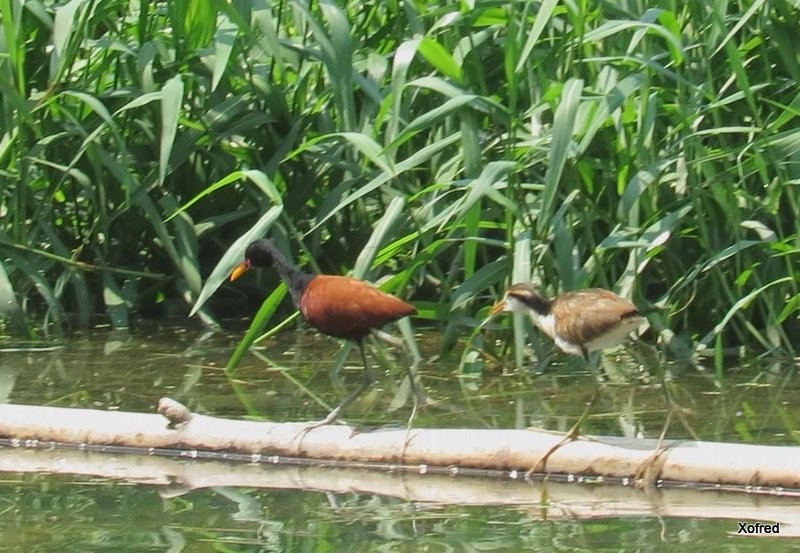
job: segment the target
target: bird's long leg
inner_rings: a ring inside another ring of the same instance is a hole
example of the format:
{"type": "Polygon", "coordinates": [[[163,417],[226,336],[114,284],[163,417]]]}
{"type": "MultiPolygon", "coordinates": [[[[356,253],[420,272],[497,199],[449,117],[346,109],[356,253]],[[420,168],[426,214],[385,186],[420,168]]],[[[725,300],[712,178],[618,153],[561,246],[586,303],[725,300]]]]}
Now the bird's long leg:
{"type": "Polygon", "coordinates": [[[319,421],[312,423],[307,427],[306,431],[311,429],[330,424],[337,420],[344,409],[352,403],[368,389],[372,383],[372,379],[367,359],[362,340],[356,340],[360,352],[364,366],[362,374],[363,378],[362,383],[358,389],[353,392],[348,396],[323,419],[319,421]]]}
{"type": "Polygon", "coordinates": [[[419,376],[417,372],[417,363],[416,359],[413,363],[407,366],[407,375],[413,396],[413,401],[414,405],[413,408],[415,413],[420,403],[425,404],[429,401],[423,390],[421,389],[419,376]]]}
{"type": "MultiPolygon", "coordinates": [[[[406,367],[406,371],[411,391],[414,395],[414,413],[417,409],[419,404],[426,405],[430,402],[423,389],[421,384],[421,380],[417,371],[420,360],[417,356],[414,356],[414,362],[406,367]]],[[[405,345],[403,341],[379,329],[373,329],[371,332],[372,335],[398,348],[404,348],[405,345]]],[[[413,416],[409,420],[413,420],[413,416]]]]}
{"type": "Polygon", "coordinates": [[[699,440],[698,436],[690,425],[686,418],[687,409],[681,406],[673,396],[665,368],[660,359],[656,358],[655,362],[659,375],[660,382],[667,407],[667,414],[665,422],[660,434],[653,454],[643,461],[637,469],[634,476],[641,487],[653,486],[660,476],[663,467],[666,461],[665,454],[670,446],[666,445],[666,438],[673,416],[677,416],[694,440],[699,440]]]}
{"type": "Polygon", "coordinates": [[[593,377],[594,383],[594,390],[591,398],[585,410],[576,422],[560,441],[553,446],[530,468],[526,474],[529,478],[531,474],[544,471],[549,457],[564,445],[577,439],[580,435],[580,428],[585,421],[591,415],[594,405],[600,394],[600,389],[602,381],[602,376],[599,369],[600,356],[596,354],[593,358],[586,352],[584,352],[584,359],[593,377]]]}
{"type": "Polygon", "coordinates": [[[409,378],[410,386],[412,391],[413,401],[412,409],[406,424],[407,431],[411,429],[412,424],[418,410],[420,404],[425,405],[428,403],[428,398],[422,390],[419,384],[417,369],[418,361],[414,359],[414,362],[407,367],[407,378],[409,378]]]}
{"type": "Polygon", "coordinates": [[[543,472],[546,468],[546,464],[550,456],[564,445],[577,439],[580,435],[580,430],[581,426],[590,415],[594,405],[599,396],[600,388],[596,387],[590,400],[585,410],[576,422],[560,441],[553,446],[530,468],[526,474],[527,477],[536,472],[543,472]]]}
{"type": "Polygon", "coordinates": [[[666,460],[665,454],[669,447],[665,444],[667,432],[671,423],[673,412],[670,408],[653,454],[651,455],[641,463],[635,472],[634,479],[640,487],[650,487],[654,485],[660,476],[666,460]]]}

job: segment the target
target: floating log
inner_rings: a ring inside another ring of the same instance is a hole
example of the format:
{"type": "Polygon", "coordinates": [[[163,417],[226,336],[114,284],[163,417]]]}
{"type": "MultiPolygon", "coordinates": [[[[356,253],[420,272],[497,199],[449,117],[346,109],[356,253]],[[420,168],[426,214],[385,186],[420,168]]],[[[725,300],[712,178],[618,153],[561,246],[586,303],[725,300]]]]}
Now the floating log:
{"type": "MultiPolygon", "coordinates": [[[[20,405],[0,405],[0,436],[15,446],[35,446],[40,442],[57,443],[96,450],[105,446],[119,454],[121,448],[134,448],[142,454],[170,451],[182,452],[183,456],[208,458],[210,452],[217,452],[218,458],[277,463],[302,460],[304,464],[347,466],[401,472],[496,476],[508,479],[525,479],[528,469],[538,464],[548,451],[563,438],[561,434],[534,430],[359,428],[343,425],[331,425],[310,429],[302,422],[280,423],[233,420],[195,414],[173,400],[164,399],[158,409],[166,415],[20,405]]],[[[656,452],[654,440],[627,440],[605,437],[583,437],[558,449],[547,460],[545,473],[528,477],[556,479],[656,486],[688,484],[777,495],[796,495],[800,493],[800,448],[689,441],[668,441],[664,449],[656,452]]]]}

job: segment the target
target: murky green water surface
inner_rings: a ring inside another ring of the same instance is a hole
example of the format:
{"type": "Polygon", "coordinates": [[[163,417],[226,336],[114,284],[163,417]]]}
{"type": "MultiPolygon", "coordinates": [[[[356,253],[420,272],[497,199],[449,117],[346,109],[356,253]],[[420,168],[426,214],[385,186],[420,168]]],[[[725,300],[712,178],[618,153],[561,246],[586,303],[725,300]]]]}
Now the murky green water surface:
{"type": "MultiPolygon", "coordinates": [[[[658,512],[659,492],[625,491],[610,508],[608,499],[589,502],[585,496],[549,507],[539,502],[541,491],[530,495],[538,500],[525,504],[464,505],[458,498],[430,503],[409,501],[403,497],[270,487],[192,487],[183,482],[139,484],[124,480],[35,472],[0,472],[0,551],[315,551],[482,551],[486,552],[543,551],[800,551],[800,541],[789,537],[788,520],[800,520],[800,501],[785,501],[782,538],[737,535],[738,520],[752,522],[747,503],[721,495],[707,495],[709,505],[739,502],[741,518],[705,518],[671,509],[668,516],[643,516],[627,508],[639,501],[658,512]]],[[[0,352],[0,398],[13,403],[151,412],[160,397],[170,396],[200,413],[232,417],[261,416],[280,421],[318,419],[361,380],[356,350],[340,375],[329,372],[341,350],[340,343],[308,332],[289,331],[260,345],[259,356],[248,355],[231,383],[223,369],[240,336],[160,325],[123,333],[100,329],[72,338],[55,352],[0,352]]],[[[426,392],[437,404],[420,411],[413,424],[420,427],[522,428],[529,425],[566,430],[581,413],[596,386],[581,366],[561,356],[546,372],[521,371],[490,364],[477,376],[464,376],[458,369],[460,353],[438,358],[437,336],[421,336],[420,343],[427,361],[419,368],[426,392]]],[[[673,421],[668,434],[672,439],[696,435],[705,440],[786,444],[797,443],[798,387],[791,362],[729,370],[721,382],[695,367],[671,368],[673,397],[687,410],[684,419],[673,421]]],[[[645,370],[633,360],[613,357],[605,360],[610,378],[584,428],[585,433],[658,436],[667,410],[657,370],[645,370]]],[[[404,424],[410,410],[407,404],[387,413],[403,397],[397,395],[406,359],[401,352],[389,351],[373,358],[379,382],[364,400],[347,409],[347,420],[367,424],[404,424]]],[[[552,494],[559,498],[573,490],[585,487],[573,484],[552,494]]],[[[404,476],[406,486],[418,485],[419,477],[404,476]]],[[[509,499],[520,490],[509,486],[509,499]]]]}

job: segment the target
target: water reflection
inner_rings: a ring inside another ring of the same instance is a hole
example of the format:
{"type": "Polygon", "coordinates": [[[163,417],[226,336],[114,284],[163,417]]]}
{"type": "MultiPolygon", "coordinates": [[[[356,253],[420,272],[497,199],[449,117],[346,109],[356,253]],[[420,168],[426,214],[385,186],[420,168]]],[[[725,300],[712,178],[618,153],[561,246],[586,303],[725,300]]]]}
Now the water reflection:
{"type": "Polygon", "coordinates": [[[185,492],[179,489],[119,485],[113,482],[38,475],[6,480],[2,486],[0,533],[3,539],[3,551],[23,552],[36,551],[79,552],[109,550],[117,552],[165,551],[274,551],[278,552],[337,551],[371,552],[376,551],[480,551],[506,553],[525,551],[673,551],[675,547],[714,551],[789,551],[797,548],[790,540],[731,539],[736,530],[735,521],[677,517],[605,518],[572,519],[567,512],[545,512],[541,507],[511,506],[505,508],[411,503],[402,499],[354,493],[330,494],[308,491],[212,488],[185,492]]]}

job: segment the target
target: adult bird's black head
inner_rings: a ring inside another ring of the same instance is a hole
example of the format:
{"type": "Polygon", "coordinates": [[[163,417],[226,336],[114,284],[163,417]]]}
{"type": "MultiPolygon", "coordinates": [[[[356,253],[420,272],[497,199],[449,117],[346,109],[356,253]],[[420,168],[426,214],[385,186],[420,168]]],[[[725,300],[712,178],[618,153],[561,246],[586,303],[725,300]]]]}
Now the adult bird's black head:
{"type": "Polygon", "coordinates": [[[279,255],[282,256],[271,241],[266,239],[260,239],[249,244],[246,250],[243,262],[235,269],[231,275],[231,280],[234,280],[240,276],[247,270],[255,266],[264,267],[272,267],[275,258],[279,255]]]}
{"type": "Polygon", "coordinates": [[[281,251],[277,249],[273,242],[267,239],[260,239],[249,244],[245,251],[244,259],[232,272],[230,276],[231,281],[238,279],[247,271],[255,267],[274,268],[282,279],[287,285],[295,305],[299,308],[302,295],[310,282],[314,279],[316,275],[305,273],[288,261],[281,251]]]}

